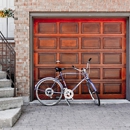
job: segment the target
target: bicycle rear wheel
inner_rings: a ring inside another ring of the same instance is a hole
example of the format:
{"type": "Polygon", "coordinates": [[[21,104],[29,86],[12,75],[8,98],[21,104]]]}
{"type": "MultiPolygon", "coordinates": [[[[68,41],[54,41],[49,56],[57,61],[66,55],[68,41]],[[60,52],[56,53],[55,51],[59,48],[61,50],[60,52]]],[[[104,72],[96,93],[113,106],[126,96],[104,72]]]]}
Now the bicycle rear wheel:
{"type": "Polygon", "coordinates": [[[100,106],[100,99],[98,95],[98,93],[93,83],[92,82],[88,82],[87,84],[89,93],[91,97],[96,105],[100,106]]]}
{"type": "Polygon", "coordinates": [[[60,82],[58,81],[54,78],[48,77],[50,78],[46,78],[42,79],[37,83],[36,88],[36,96],[40,103],[43,103],[41,104],[49,106],[57,104],[61,99],[62,98],[63,90],[60,82]]]}

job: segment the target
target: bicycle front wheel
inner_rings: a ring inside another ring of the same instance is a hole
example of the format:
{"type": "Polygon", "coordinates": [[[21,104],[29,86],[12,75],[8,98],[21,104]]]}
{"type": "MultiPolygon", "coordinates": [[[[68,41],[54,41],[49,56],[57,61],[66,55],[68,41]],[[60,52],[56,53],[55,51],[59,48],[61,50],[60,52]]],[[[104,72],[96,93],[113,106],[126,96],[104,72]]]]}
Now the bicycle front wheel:
{"type": "Polygon", "coordinates": [[[98,95],[98,93],[93,83],[92,82],[88,82],[87,84],[89,93],[91,97],[96,105],[100,106],[100,99],[98,95]]]}
{"type": "Polygon", "coordinates": [[[57,104],[61,99],[62,98],[63,90],[60,82],[54,78],[48,77],[50,78],[44,78],[39,81],[36,86],[36,96],[40,103],[43,103],[41,104],[49,106],[57,104]]]}

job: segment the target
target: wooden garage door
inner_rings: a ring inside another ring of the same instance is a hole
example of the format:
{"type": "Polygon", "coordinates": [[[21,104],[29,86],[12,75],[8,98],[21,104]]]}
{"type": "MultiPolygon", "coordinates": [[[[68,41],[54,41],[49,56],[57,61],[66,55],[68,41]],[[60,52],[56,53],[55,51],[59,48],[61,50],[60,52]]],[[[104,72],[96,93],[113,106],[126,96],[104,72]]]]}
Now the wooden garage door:
{"type": "MultiPolygon", "coordinates": [[[[50,76],[54,77],[57,75],[54,69],[56,66],[68,68],[63,72],[75,72],[71,66],[74,65],[79,68],[85,67],[87,61],[90,57],[92,58],[91,65],[91,72],[90,77],[95,84],[99,92],[100,98],[105,98],[109,99],[114,98],[125,98],[126,80],[126,23],[125,19],[34,19],[34,84],[40,79],[44,77],[50,76]],[[55,62],[60,60],[60,63],[55,62]]],[[[75,92],[75,98],[89,98],[88,91],[84,83],[75,92]]],[[[81,79],[81,75],[66,75],[66,79],[68,87],[71,88],[81,79]]]]}

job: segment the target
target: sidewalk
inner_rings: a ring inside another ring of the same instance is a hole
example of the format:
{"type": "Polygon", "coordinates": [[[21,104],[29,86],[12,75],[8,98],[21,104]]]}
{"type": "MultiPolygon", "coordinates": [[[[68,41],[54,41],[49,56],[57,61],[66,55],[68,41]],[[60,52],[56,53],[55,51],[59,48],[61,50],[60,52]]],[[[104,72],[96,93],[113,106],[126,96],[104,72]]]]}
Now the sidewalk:
{"type": "Polygon", "coordinates": [[[102,103],[100,107],[95,105],[92,103],[81,103],[83,104],[77,103],[72,103],[70,107],[65,103],[59,103],[58,105],[54,106],[42,106],[40,103],[36,102],[31,103],[28,105],[24,105],[23,108],[23,112],[20,118],[16,124],[11,128],[4,128],[1,130],[130,130],[130,102],[124,102],[118,103],[120,102],[114,103],[115,102],[109,103],[104,103],[102,100],[101,103],[102,103]]]}

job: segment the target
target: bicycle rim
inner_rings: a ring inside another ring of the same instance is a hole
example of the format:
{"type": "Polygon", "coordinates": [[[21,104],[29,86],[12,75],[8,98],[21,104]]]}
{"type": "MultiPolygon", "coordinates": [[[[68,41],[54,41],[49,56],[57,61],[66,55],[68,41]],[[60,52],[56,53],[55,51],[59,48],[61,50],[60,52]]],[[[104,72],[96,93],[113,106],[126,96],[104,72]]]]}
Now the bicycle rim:
{"type": "Polygon", "coordinates": [[[96,92],[95,90],[91,84],[89,83],[88,82],[88,87],[89,93],[92,99],[96,105],[100,106],[100,100],[98,94],[97,90],[96,92]]]}
{"type": "Polygon", "coordinates": [[[60,83],[53,78],[49,78],[49,79],[46,78],[45,80],[41,80],[43,81],[39,83],[36,89],[36,96],[40,103],[43,103],[41,104],[49,106],[57,104],[61,99],[62,97],[63,91],[61,86],[60,83]]]}

